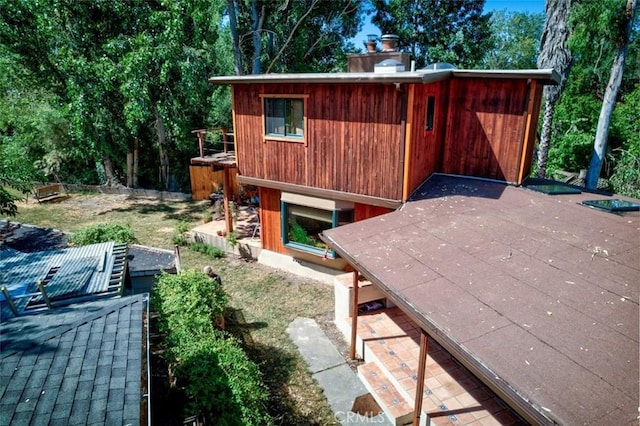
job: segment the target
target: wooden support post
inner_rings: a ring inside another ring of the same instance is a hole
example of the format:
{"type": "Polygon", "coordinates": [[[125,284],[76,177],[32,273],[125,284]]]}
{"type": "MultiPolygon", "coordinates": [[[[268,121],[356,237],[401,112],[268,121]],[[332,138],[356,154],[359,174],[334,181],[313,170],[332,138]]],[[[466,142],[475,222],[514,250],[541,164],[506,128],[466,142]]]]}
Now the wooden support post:
{"type": "Polygon", "coordinates": [[[229,205],[231,193],[231,184],[230,169],[226,166],[223,171],[224,180],[223,183],[223,191],[224,209],[226,228],[227,234],[233,233],[233,220],[231,214],[229,205]]]}
{"type": "Polygon", "coordinates": [[[180,274],[181,270],[181,260],[179,246],[177,245],[174,246],[175,261],[176,273],[179,274],[180,274]]]}
{"type": "Polygon", "coordinates": [[[53,309],[53,306],[46,292],[44,285],[41,280],[37,280],[37,285],[46,304],[49,309],[53,309]]]}
{"type": "Polygon", "coordinates": [[[357,334],[358,312],[358,302],[359,280],[359,274],[357,270],[354,270],[353,275],[353,296],[352,319],[351,330],[350,353],[350,359],[355,360],[356,358],[356,340],[357,334]]]}
{"type": "Polygon", "coordinates": [[[418,426],[420,422],[421,411],[422,407],[422,402],[424,394],[424,385],[426,366],[426,361],[428,346],[428,336],[426,332],[421,329],[420,348],[418,364],[418,373],[414,407],[414,413],[413,426],[418,426]]]}
{"type": "Polygon", "coordinates": [[[223,152],[226,153],[228,152],[228,146],[227,133],[227,129],[223,127],[222,129],[221,127],[221,131],[223,142],[223,152]]]}
{"type": "Polygon", "coordinates": [[[203,136],[204,138],[204,133],[203,131],[199,131],[198,130],[197,135],[199,146],[199,153],[201,158],[205,157],[204,156],[204,143],[203,136]]]}
{"type": "Polygon", "coordinates": [[[17,309],[11,298],[10,294],[6,286],[4,285],[3,285],[1,290],[12,312],[16,317],[19,316],[18,310],[17,309]]]}

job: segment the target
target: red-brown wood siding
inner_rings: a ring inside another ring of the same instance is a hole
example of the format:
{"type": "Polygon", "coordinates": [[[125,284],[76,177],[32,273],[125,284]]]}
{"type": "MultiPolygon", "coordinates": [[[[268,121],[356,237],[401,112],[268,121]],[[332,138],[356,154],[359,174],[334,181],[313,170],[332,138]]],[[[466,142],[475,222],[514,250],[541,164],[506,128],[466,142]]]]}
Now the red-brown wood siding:
{"type": "Polygon", "coordinates": [[[394,210],[382,207],[368,205],[364,204],[356,203],[354,207],[354,220],[355,222],[363,220],[381,215],[394,211],[394,210]]]}
{"type": "Polygon", "coordinates": [[[536,141],[539,115],[542,98],[543,86],[540,82],[533,80],[529,86],[529,103],[526,117],[522,157],[521,170],[519,174],[517,183],[520,184],[528,177],[531,172],[533,155],[536,141]]]}
{"type": "Polygon", "coordinates": [[[449,82],[449,99],[442,171],[449,173],[482,177],[513,182],[517,180],[520,164],[528,90],[526,80],[454,79],[449,82]]]}
{"type": "Polygon", "coordinates": [[[423,85],[415,85],[412,111],[411,134],[411,140],[407,142],[409,149],[408,163],[407,196],[417,189],[430,175],[441,169],[442,153],[447,113],[448,87],[449,81],[444,81],[423,85]],[[431,96],[435,97],[433,130],[426,130],[427,99],[431,96]]]}
{"type": "Polygon", "coordinates": [[[263,250],[264,249],[283,254],[288,254],[281,240],[280,197],[280,191],[267,188],[259,187],[260,207],[260,233],[263,250]]]}
{"type": "Polygon", "coordinates": [[[316,85],[294,84],[268,85],[235,85],[233,89],[234,101],[235,141],[243,155],[239,160],[239,172],[246,176],[397,200],[401,198],[402,161],[401,104],[401,94],[394,85],[370,84],[350,85],[342,84],[332,85],[320,84],[316,85]],[[285,94],[308,95],[306,114],[307,122],[306,147],[303,143],[275,141],[263,142],[262,101],[259,94],[285,94]]]}

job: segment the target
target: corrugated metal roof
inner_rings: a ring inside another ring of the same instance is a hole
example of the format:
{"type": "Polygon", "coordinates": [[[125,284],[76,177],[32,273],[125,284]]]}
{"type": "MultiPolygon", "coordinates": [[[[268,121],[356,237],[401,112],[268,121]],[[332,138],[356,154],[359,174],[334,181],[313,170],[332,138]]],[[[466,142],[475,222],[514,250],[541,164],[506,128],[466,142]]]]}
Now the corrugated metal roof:
{"type": "Polygon", "coordinates": [[[45,284],[46,293],[52,300],[68,299],[103,293],[119,293],[124,282],[124,271],[126,264],[126,245],[109,242],[62,249],[28,253],[24,253],[7,248],[0,251],[0,286],[6,286],[12,299],[31,294],[38,294],[29,299],[33,302],[42,302],[42,298],[38,293],[37,282],[45,284]]]}
{"type": "Polygon", "coordinates": [[[540,80],[547,84],[559,84],[559,75],[554,69],[508,70],[447,70],[428,70],[382,73],[365,72],[355,73],[315,73],[269,74],[222,76],[211,77],[209,81],[214,84],[258,84],[307,83],[330,83],[334,84],[373,83],[430,83],[448,79],[452,77],[461,78],[524,79],[531,79],[540,80]]]}

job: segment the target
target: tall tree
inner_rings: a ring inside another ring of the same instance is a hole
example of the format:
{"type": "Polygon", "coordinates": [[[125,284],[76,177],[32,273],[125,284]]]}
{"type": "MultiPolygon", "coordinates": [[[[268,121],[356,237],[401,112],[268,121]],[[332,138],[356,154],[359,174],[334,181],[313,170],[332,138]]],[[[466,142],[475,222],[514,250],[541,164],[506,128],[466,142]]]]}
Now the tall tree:
{"type": "Polygon", "coordinates": [[[269,72],[329,72],[338,70],[346,65],[346,52],[354,47],[348,40],[354,36],[362,25],[362,19],[367,3],[357,0],[280,0],[276,1],[242,0],[227,0],[227,10],[232,36],[236,69],[241,68],[241,74],[269,72]],[[236,27],[237,37],[233,34],[236,27]]]}
{"type": "Polygon", "coordinates": [[[497,11],[492,14],[490,21],[491,31],[491,47],[486,53],[483,60],[483,67],[487,69],[532,69],[537,67],[536,63],[539,52],[539,48],[545,17],[543,13],[532,13],[497,11]]]}
{"type": "Polygon", "coordinates": [[[536,173],[538,177],[545,177],[546,173],[548,155],[552,133],[552,127],[555,105],[561,94],[567,78],[572,62],[572,57],[567,45],[569,34],[568,21],[571,4],[571,0],[547,0],[545,25],[540,44],[540,53],[537,63],[539,68],[554,68],[561,75],[561,82],[556,86],[545,86],[543,93],[545,101],[540,140],[538,150],[537,166],[536,173]]]}
{"type": "Polygon", "coordinates": [[[616,11],[620,18],[615,21],[618,25],[611,30],[615,33],[616,48],[616,52],[611,69],[609,81],[605,91],[601,110],[598,121],[592,156],[586,180],[586,187],[589,189],[596,189],[606,151],[610,120],[621,84],[622,80],[629,42],[632,29],[637,0],[627,0],[626,5],[623,11],[616,11]]]}
{"type": "Polygon", "coordinates": [[[484,0],[374,0],[373,4],[376,12],[371,21],[380,28],[382,33],[395,34],[400,37],[399,47],[407,49],[415,60],[418,68],[434,62],[449,62],[461,68],[469,68],[480,67],[483,56],[490,44],[490,29],[489,22],[490,14],[483,14],[484,0]]]}

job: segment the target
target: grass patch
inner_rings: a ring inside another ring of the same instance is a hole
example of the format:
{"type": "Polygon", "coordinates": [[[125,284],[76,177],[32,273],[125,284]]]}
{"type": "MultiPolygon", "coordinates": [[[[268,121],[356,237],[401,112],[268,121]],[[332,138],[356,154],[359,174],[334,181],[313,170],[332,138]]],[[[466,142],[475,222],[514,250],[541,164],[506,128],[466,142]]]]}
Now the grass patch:
{"type": "MultiPolygon", "coordinates": [[[[303,360],[285,331],[288,324],[298,316],[312,318],[333,309],[333,291],[331,287],[317,282],[287,275],[261,265],[230,258],[214,259],[208,255],[194,250],[181,250],[182,268],[200,270],[206,265],[211,265],[222,278],[223,286],[230,298],[229,307],[243,320],[230,323],[228,329],[236,335],[245,337],[245,349],[253,361],[259,366],[269,393],[267,408],[275,424],[292,424],[318,425],[337,424],[321,389],[311,377],[303,360]]],[[[129,199],[125,196],[115,195],[71,193],[68,198],[60,201],[38,204],[34,201],[18,203],[18,212],[13,221],[74,232],[97,223],[118,223],[130,226],[140,244],[169,249],[173,248],[172,235],[201,223],[201,212],[208,202],[172,202],[129,199]]],[[[163,416],[155,416],[161,425],[163,416]]]]}
{"type": "Polygon", "coordinates": [[[221,248],[212,246],[201,242],[196,242],[188,245],[189,249],[197,252],[202,253],[212,258],[216,259],[224,257],[225,253],[221,248]]]}

